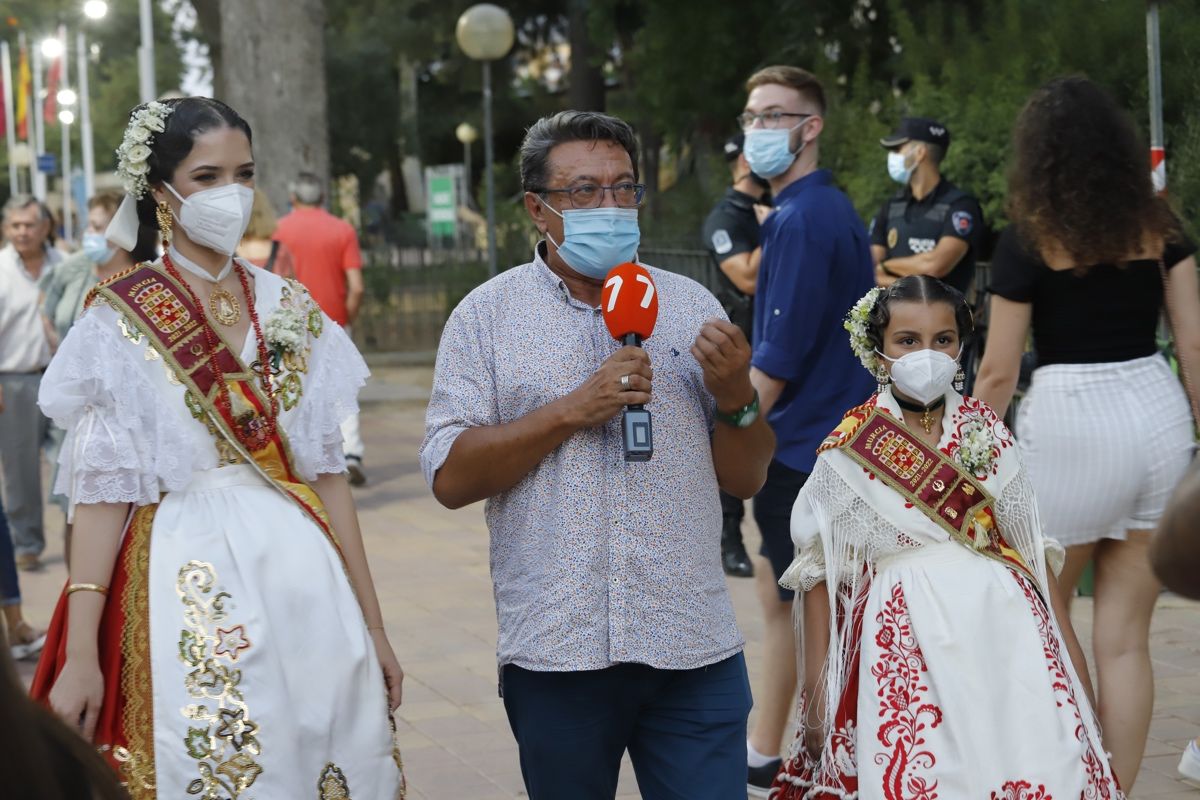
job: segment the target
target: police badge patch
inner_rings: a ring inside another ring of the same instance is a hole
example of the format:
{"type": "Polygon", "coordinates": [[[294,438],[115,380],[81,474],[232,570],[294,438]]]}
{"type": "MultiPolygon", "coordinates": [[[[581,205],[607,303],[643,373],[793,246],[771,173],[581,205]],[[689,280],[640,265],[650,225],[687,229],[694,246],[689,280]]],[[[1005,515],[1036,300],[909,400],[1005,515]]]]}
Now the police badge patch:
{"type": "Polygon", "coordinates": [[[952,223],[955,231],[961,236],[969,235],[973,229],[974,224],[972,215],[968,212],[959,210],[952,214],[952,223]]]}
{"type": "Polygon", "coordinates": [[[733,243],[727,231],[723,229],[719,229],[713,233],[711,240],[712,246],[716,254],[723,255],[730,252],[733,248],[733,243]]]}
{"type": "Polygon", "coordinates": [[[898,231],[896,228],[892,228],[888,231],[887,238],[887,245],[889,249],[895,247],[898,242],[898,231]]]}

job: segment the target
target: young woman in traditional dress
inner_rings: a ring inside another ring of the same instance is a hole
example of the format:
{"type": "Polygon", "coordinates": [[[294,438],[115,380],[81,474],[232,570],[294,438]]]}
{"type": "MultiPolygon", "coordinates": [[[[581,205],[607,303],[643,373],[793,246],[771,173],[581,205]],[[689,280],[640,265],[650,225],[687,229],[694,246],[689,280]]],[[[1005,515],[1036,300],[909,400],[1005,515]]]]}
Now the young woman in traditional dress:
{"type": "Polygon", "coordinates": [[[781,582],[802,590],[804,694],[794,749],[770,796],[781,800],[983,798],[1031,800],[1122,797],[1099,739],[1082,652],[1052,588],[1063,550],[1042,536],[1035,500],[1009,431],[987,406],[954,390],[958,356],[973,324],[963,296],[930,276],[912,276],[867,294],[846,320],[855,352],[882,383],[878,395],[851,412],[823,444],[814,471],[797,499],[791,524],[798,555],[781,582]]]}
{"type": "Polygon", "coordinates": [[[121,772],[132,796],[289,800],[306,797],[387,800],[404,794],[390,713],[400,704],[402,673],[385,631],[344,471],[339,424],[357,408],[357,394],[369,372],[343,331],[322,314],[302,287],[231,257],[247,224],[255,179],[250,127],[236,112],[215,100],[188,98],[135,108],[118,159],[127,194],[106,238],[130,250],[140,225],[157,225],[164,239],[165,255],[102,283],[60,347],[41,384],[40,406],[69,433],[62,448],[59,490],[70,497],[75,524],[69,577],[32,690],[98,746],[121,772]]]}

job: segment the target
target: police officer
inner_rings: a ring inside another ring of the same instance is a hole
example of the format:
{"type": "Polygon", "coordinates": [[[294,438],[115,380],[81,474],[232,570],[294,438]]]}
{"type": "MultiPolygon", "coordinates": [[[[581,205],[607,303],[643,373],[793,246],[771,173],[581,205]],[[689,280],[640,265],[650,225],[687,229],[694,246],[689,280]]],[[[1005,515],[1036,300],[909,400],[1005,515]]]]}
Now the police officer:
{"type": "MultiPolygon", "coordinates": [[[[707,217],[702,234],[705,247],[709,250],[717,266],[718,296],[732,322],[740,327],[750,340],[753,323],[753,301],[761,251],[759,247],[759,223],[770,209],[764,203],[769,187],[766,181],[751,171],[743,154],[744,135],[740,132],[724,144],[724,155],[731,169],[732,185],[707,217]]],[[[721,493],[724,524],[721,543],[723,568],[727,575],[739,577],[753,577],[753,568],[744,545],[741,530],[744,513],[743,500],[721,493]]]]}
{"type": "Polygon", "coordinates": [[[925,274],[939,278],[966,294],[972,282],[985,227],[981,209],[976,199],[942,177],[940,166],[950,145],[950,134],[946,126],[932,119],[911,117],[902,119],[897,131],[880,142],[888,152],[887,165],[889,176],[903,187],[886,202],[871,224],[871,248],[878,284],[885,287],[904,275],[925,274]]]}

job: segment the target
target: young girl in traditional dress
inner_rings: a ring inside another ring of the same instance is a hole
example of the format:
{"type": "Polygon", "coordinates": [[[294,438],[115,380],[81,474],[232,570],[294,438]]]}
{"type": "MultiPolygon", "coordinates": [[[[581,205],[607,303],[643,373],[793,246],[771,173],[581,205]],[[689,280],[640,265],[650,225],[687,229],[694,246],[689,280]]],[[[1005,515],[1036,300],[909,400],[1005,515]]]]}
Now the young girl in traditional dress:
{"type": "Polygon", "coordinates": [[[921,799],[1067,800],[1122,797],[1107,760],[1093,712],[1085,662],[1066,615],[1054,603],[1052,568],[1061,567],[1062,549],[1042,536],[1035,501],[1009,431],[987,406],[954,390],[958,358],[973,321],[961,294],[929,276],[911,276],[865,296],[846,320],[857,355],[882,383],[878,395],[850,412],[823,445],[814,471],[797,499],[791,524],[798,555],[781,582],[802,590],[804,692],[794,750],[769,795],[780,800],[921,799]]]}
{"type": "Polygon", "coordinates": [[[321,313],[303,287],[231,257],[247,225],[255,182],[250,130],[238,113],[215,100],[189,98],[135,108],[118,157],[127,195],[106,236],[115,245],[131,249],[140,224],[159,227],[166,253],[101,283],[59,349],[41,384],[41,409],[68,432],[61,453],[58,490],[71,499],[74,522],[70,575],[32,691],[83,732],[122,773],[132,797],[292,800],[303,797],[387,800],[404,794],[390,714],[400,703],[402,672],[387,639],[344,469],[339,424],[354,410],[368,370],[344,332],[321,313]]]}

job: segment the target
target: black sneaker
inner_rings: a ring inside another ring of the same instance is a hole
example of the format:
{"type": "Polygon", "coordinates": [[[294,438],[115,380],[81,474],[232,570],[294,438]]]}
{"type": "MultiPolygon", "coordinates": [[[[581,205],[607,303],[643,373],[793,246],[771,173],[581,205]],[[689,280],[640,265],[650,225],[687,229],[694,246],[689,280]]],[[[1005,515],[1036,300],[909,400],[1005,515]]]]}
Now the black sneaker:
{"type": "Polygon", "coordinates": [[[363,469],[361,459],[349,456],[346,460],[347,477],[349,485],[356,487],[360,487],[366,484],[367,479],[363,469]]]}
{"type": "Polygon", "coordinates": [[[747,791],[749,796],[759,798],[767,798],[772,785],[783,764],[781,759],[777,758],[760,767],[748,767],[748,776],[747,791]]]}
{"type": "Polygon", "coordinates": [[[755,572],[744,545],[740,528],[740,522],[730,517],[726,522],[723,530],[721,542],[722,558],[722,564],[725,574],[732,577],[752,577],[755,572]]]}

